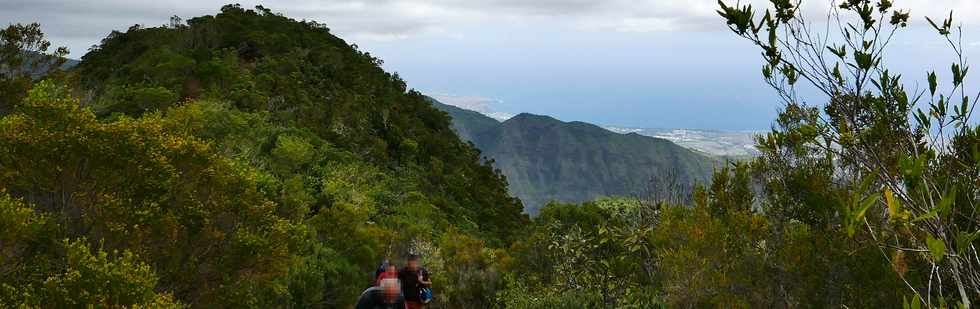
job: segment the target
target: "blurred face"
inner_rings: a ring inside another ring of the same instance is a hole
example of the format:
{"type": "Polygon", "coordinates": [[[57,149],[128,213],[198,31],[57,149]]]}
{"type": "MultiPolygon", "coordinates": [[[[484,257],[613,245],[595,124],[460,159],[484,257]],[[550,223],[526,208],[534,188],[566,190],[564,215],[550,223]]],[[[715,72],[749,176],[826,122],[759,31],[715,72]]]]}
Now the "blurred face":
{"type": "Polygon", "coordinates": [[[412,261],[408,261],[408,268],[412,270],[417,270],[419,266],[419,264],[417,260],[410,260],[412,261]]]}
{"type": "Polygon", "coordinates": [[[384,301],[387,303],[394,303],[397,299],[398,296],[400,292],[400,288],[399,290],[396,285],[391,285],[384,287],[383,293],[384,301]]]}
{"type": "Polygon", "coordinates": [[[388,265],[386,269],[387,272],[397,272],[397,268],[396,266],[392,264],[393,265],[388,265]]]}
{"type": "Polygon", "coordinates": [[[380,288],[382,292],[383,302],[390,304],[396,302],[401,292],[401,288],[397,280],[398,279],[383,279],[380,285],[380,288]]]}

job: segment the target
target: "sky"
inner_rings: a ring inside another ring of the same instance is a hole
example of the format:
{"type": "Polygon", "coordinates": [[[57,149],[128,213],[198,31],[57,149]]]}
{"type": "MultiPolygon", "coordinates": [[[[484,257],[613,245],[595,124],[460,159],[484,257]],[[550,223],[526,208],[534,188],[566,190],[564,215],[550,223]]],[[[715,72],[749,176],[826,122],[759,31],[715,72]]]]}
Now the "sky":
{"type": "MultiPolygon", "coordinates": [[[[728,31],[716,12],[717,0],[393,0],[255,1],[238,1],[244,8],[259,4],[295,19],[317,20],[331,28],[332,32],[383,60],[385,69],[398,73],[410,86],[447,103],[468,107],[501,119],[522,112],[549,115],[565,121],[581,121],[621,127],[710,129],[717,130],[763,130],[770,126],[780,105],[773,91],[762,82],[760,52],[728,31]]],[[[186,18],[215,13],[227,2],[208,0],[166,0],[144,1],[118,0],[0,0],[0,24],[39,22],[53,44],[70,47],[72,58],[79,58],[112,30],[124,30],[135,23],[150,26],[166,24],[173,14],[186,18]]],[[[965,28],[964,40],[969,58],[980,50],[980,0],[894,0],[897,7],[913,11],[911,28],[894,39],[888,58],[895,70],[923,84],[926,68],[948,71],[951,53],[926,25],[923,16],[944,16],[952,9],[965,28]]],[[[809,0],[803,11],[823,15],[830,1],[809,0]]],[[[764,0],[742,0],[762,7],[764,0]]]]}

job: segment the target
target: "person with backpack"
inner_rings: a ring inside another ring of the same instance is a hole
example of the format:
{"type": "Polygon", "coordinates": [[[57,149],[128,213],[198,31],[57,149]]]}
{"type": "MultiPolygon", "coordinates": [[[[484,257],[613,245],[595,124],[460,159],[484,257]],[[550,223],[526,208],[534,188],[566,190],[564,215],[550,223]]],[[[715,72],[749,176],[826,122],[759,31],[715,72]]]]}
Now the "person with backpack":
{"type": "Polygon", "coordinates": [[[375,286],[379,285],[380,281],[380,276],[385,272],[386,272],[389,267],[393,265],[388,259],[384,259],[377,269],[373,277],[372,278],[371,286],[375,286]]]}
{"type": "Polygon", "coordinates": [[[398,274],[398,278],[401,282],[402,286],[402,290],[406,303],[408,309],[422,309],[431,299],[431,287],[432,283],[427,271],[419,266],[419,257],[416,255],[409,255],[406,266],[398,274]],[[423,289],[429,289],[427,293],[427,297],[423,297],[423,289]]]}
{"type": "Polygon", "coordinates": [[[433,298],[433,293],[431,287],[432,283],[427,269],[423,267],[424,268],[420,268],[420,283],[422,284],[422,288],[420,290],[420,298],[424,306],[425,305],[431,302],[433,298]]]}
{"type": "Polygon", "coordinates": [[[365,290],[358,299],[354,309],[403,309],[407,308],[405,299],[401,293],[402,288],[398,280],[394,278],[386,278],[379,281],[378,285],[365,290]]]}
{"type": "Polygon", "coordinates": [[[378,275],[377,276],[376,281],[379,282],[382,280],[389,278],[398,280],[398,272],[397,268],[395,264],[389,264],[385,266],[385,270],[378,275]]]}

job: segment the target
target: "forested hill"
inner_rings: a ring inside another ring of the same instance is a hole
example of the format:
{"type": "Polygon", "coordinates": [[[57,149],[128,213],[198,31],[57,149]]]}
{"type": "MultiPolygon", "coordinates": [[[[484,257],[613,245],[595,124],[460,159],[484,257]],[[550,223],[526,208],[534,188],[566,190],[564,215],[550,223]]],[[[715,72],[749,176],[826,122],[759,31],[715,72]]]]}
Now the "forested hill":
{"type": "Polygon", "coordinates": [[[534,213],[551,200],[578,203],[604,196],[646,196],[652,190],[664,190],[664,184],[651,184],[650,179],[670,177],[685,188],[697,183],[706,184],[714,168],[721,160],[682,147],[666,140],[634,134],[619,134],[584,122],[563,122],[550,117],[528,114],[520,114],[502,123],[479,113],[431,100],[434,106],[447,112],[453,119],[453,127],[461,137],[474,143],[508,179],[510,192],[523,200],[529,213],[534,213]]]}
{"type": "Polygon", "coordinates": [[[442,103],[431,97],[428,99],[432,105],[448,114],[452,120],[452,127],[457,133],[461,139],[473,142],[475,145],[478,141],[476,138],[479,134],[493,129],[499,127],[501,122],[495,119],[478,112],[442,103]]]}
{"type": "Polygon", "coordinates": [[[381,258],[401,259],[410,253],[421,254],[444,289],[443,306],[480,306],[493,298],[477,289],[453,290],[489,280],[496,270],[486,265],[493,249],[509,245],[528,222],[519,200],[508,195],[505,180],[450,128],[450,117],[430,105],[425,97],[379,66],[381,61],[335,37],[324,24],[293,20],[258,6],[254,11],[229,4],[216,15],[173,21],[162,27],[131,26],[126,32],[113,32],[69,71],[24,89],[23,99],[0,120],[0,237],[2,248],[0,303],[61,307],[76,304],[189,304],[199,307],[350,307],[371,279],[381,258]],[[72,269],[82,269],[81,277],[61,277],[72,269]],[[69,282],[78,278],[97,281],[69,282]]]}
{"type": "MultiPolygon", "coordinates": [[[[226,6],[219,15],[193,18],[184,25],[143,29],[135,27],[124,33],[113,33],[96,49],[84,56],[78,69],[82,87],[95,94],[90,101],[97,114],[121,113],[133,116],[172,106],[182,101],[202,99],[225,102],[238,111],[263,114],[270,123],[292,127],[360,158],[395,178],[409,182],[431,202],[458,222],[480,222],[472,228],[495,238],[504,239],[509,229],[520,224],[519,204],[506,196],[504,180],[480,162],[476,151],[460,141],[449,127],[451,121],[427,103],[425,97],[412,90],[397,76],[381,70],[380,60],[357,50],[341,39],[331,35],[324,24],[294,21],[261,8],[255,11],[226,6]]],[[[270,136],[268,143],[274,143],[278,136],[270,136]]]]}
{"type": "MultiPolygon", "coordinates": [[[[893,74],[885,64],[902,62],[888,45],[919,14],[889,1],[847,0],[822,12],[794,1],[773,1],[763,7],[722,0],[716,7],[725,27],[760,50],[763,80],[780,94],[795,93],[799,87],[816,87],[825,97],[778,96],[783,104],[769,132],[755,140],[758,157],[719,166],[708,185],[676,190],[676,183],[702,178],[714,161],[661,139],[616,134],[591,125],[526,114],[501,123],[478,114],[442,106],[452,117],[378,65],[382,62],[333,35],[322,23],[292,20],[262,7],[223,6],[218,14],[111,33],[69,70],[61,70],[66,49],[46,40],[39,24],[10,24],[0,34],[0,308],[352,308],[366,289],[377,282],[376,270],[385,258],[400,267],[417,257],[430,275],[434,297],[428,308],[972,308],[980,296],[980,132],[973,114],[976,87],[970,83],[959,15],[929,19],[936,41],[948,43],[952,77],[927,67],[910,80],[893,74]],[[529,219],[519,200],[508,195],[507,174],[513,191],[534,206],[551,199],[575,201],[599,194],[632,194],[654,177],[650,198],[612,197],[577,204],[549,203],[529,219]],[[803,17],[819,15],[837,16],[824,27],[803,17]],[[831,61],[810,61],[815,52],[831,61]],[[454,130],[484,151],[461,140],[454,130]]],[[[14,10],[31,19],[30,4],[14,10]]]]}

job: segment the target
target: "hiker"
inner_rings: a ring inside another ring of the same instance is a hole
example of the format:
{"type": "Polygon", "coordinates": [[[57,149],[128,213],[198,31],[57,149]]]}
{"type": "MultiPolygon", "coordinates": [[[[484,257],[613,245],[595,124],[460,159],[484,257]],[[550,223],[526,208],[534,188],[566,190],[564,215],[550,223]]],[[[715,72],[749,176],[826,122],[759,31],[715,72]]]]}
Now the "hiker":
{"type": "MultiPolygon", "coordinates": [[[[386,271],[388,267],[391,263],[388,259],[384,259],[376,271],[374,278],[378,278],[382,273],[386,271]]],[[[376,281],[374,285],[378,285],[376,281]]]]}
{"type": "Polygon", "coordinates": [[[398,272],[397,268],[395,264],[390,264],[390,263],[386,265],[385,264],[385,268],[383,272],[382,272],[377,276],[376,281],[380,283],[383,279],[387,279],[389,278],[398,280],[398,272]]]}
{"type": "Polygon", "coordinates": [[[389,259],[384,259],[377,269],[372,279],[371,286],[377,286],[382,278],[382,276],[388,277],[392,277],[397,279],[397,268],[394,263],[391,263],[389,259]],[[385,275],[386,272],[393,272],[394,274],[385,275]]]}
{"type": "Polygon", "coordinates": [[[406,303],[408,309],[423,309],[429,298],[431,300],[431,292],[428,293],[429,297],[423,300],[422,289],[431,287],[431,283],[428,272],[419,266],[419,258],[415,255],[410,255],[407,261],[407,265],[398,273],[398,277],[402,285],[402,290],[406,303]]]}
{"type": "Polygon", "coordinates": [[[385,278],[379,282],[378,286],[371,287],[364,291],[359,298],[354,309],[405,309],[406,305],[405,298],[401,295],[402,289],[397,278],[385,278]]]}

